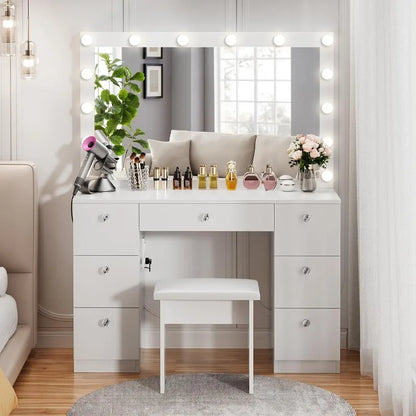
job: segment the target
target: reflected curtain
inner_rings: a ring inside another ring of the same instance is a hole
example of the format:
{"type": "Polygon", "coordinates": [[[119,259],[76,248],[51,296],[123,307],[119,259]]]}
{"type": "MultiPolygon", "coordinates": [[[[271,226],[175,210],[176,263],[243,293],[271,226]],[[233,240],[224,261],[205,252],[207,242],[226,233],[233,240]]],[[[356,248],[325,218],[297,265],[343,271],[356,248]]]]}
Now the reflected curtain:
{"type": "Polygon", "coordinates": [[[351,35],[352,93],[355,98],[355,131],[357,159],[358,225],[361,331],[361,373],[372,375],[379,394],[381,414],[386,415],[405,416],[416,415],[416,236],[416,0],[351,0],[351,35]]]}

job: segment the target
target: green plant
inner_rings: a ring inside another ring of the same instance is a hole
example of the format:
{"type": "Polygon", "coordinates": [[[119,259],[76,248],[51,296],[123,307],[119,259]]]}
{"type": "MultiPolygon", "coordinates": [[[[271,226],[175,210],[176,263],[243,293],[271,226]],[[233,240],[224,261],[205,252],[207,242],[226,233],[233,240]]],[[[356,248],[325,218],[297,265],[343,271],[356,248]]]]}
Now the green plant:
{"type": "Polygon", "coordinates": [[[95,90],[96,94],[95,103],[95,130],[101,130],[108,138],[112,142],[114,153],[119,156],[130,152],[141,153],[143,149],[147,149],[148,145],[147,140],[139,137],[145,134],[141,129],[133,129],[131,124],[137,114],[138,109],[140,105],[139,95],[142,91],[138,83],[143,81],[145,77],[142,72],[133,73],[128,67],[124,65],[120,59],[111,59],[108,54],[103,53],[98,56],[105,62],[107,69],[107,75],[101,75],[97,74],[97,66],[95,70],[95,90]],[[110,88],[111,83],[118,91],[117,95],[108,88],[103,87],[105,81],[110,88]]]}

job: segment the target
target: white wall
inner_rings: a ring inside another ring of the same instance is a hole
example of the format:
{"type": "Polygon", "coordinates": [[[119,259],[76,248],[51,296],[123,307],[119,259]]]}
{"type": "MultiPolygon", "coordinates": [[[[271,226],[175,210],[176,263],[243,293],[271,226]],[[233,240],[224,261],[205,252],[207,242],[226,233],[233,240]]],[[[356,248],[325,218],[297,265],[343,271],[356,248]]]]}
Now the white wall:
{"type": "MultiPolygon", "coordinates": [[[[67,338],[54,337],[57,328],[70,328],[72,324],[70,317],[72,310],[72,230],[70,216],[70,197],[71,185],[79,166],[79,138],[74,136],[72,114],[78,110],[74,105],[74,92],[79,87],[78,59],[75,53],[78,33],[82,31],[117,31],[138,29],[142,31],[220,31],[235,30],[258,31],[339,31],[339,5],[344,0],[212,0],[208,1],[182,0],[123,0],[98,0],[74,0],[70,1],[38,0],[31,4],[32,37],[38,44],[40,62],[37,79],[33,81],[15,79],[15,62],[3,57],[0,62],[0,158],[29,159],[36,163],[38,170],[40,197],[39,299],[44,315],[40,320],[41,342],[55,342],[57,346],[71,339],[69,331],[63,333],[67,338]]],[[[345,294],[346,290],[344,285],[342,326],[347,327],[345,294]]],[[[26,4],[26,0],[16,0],[19,11],[26,4]]]]}

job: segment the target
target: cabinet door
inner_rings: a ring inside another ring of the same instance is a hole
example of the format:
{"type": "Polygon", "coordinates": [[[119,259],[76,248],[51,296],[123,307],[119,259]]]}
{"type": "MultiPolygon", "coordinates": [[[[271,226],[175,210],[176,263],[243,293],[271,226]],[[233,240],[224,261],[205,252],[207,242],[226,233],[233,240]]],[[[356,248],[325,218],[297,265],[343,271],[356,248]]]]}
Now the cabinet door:
{"type": "Polygon", "coordinates": [[[340,204],[320,204],[310,203],[308,204],[277,204],[276,209],[275,250],[275,255],[320,256],[318,255],[331,256],[338,256],[340,253],[340,204]]]}
{"type": "Polygon", "coordinates": [[[73,242],[75,255],[139,255],[139,233],[138,204],[74,204],[74,240],[73,242]]]}

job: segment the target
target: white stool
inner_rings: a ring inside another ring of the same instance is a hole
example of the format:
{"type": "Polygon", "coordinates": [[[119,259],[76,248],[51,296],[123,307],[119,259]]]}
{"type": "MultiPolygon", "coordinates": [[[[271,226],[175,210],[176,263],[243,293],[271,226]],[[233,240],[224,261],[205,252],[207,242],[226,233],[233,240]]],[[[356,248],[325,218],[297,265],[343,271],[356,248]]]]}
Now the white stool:
{"type": "Polygon", "coordinates": [[[154,290],[154,300],[160,300],[160,393],[164,393],[165,389],[165,324],[248,324],[249,344],[249,393],[253,395],[253,301],[261,299],[257,280],[226,278],[191,278],[189,279],[177,279],[157,281],[154,290]]]}

